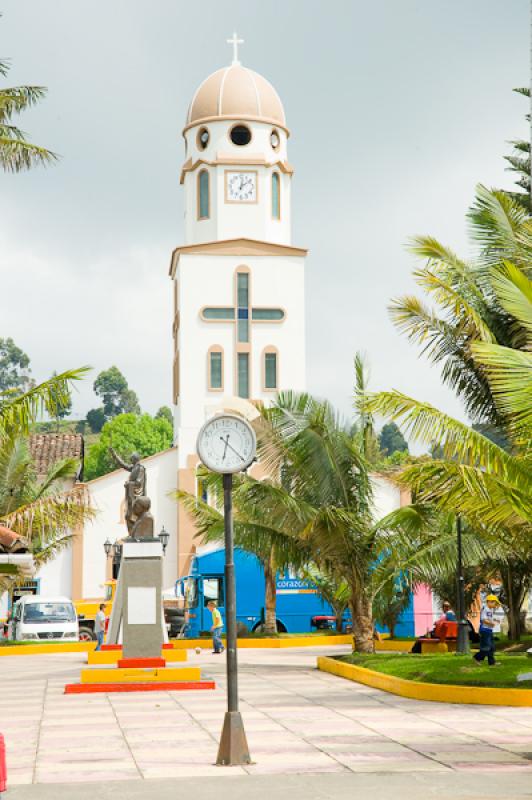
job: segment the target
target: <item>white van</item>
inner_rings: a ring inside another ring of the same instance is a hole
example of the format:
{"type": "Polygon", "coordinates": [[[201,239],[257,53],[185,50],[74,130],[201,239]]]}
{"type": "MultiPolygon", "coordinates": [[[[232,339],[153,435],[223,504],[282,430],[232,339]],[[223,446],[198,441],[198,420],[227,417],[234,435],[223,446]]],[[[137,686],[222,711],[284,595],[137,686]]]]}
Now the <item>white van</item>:
{"type": "Polygon", "coordinates": [[[8,638],[13,640],[60,641],[79,641],[79,631],[77,613],[71,600],[65,597],[46,597],[38,595],[26,595],[15,603],[8,629],[8,638]]]}

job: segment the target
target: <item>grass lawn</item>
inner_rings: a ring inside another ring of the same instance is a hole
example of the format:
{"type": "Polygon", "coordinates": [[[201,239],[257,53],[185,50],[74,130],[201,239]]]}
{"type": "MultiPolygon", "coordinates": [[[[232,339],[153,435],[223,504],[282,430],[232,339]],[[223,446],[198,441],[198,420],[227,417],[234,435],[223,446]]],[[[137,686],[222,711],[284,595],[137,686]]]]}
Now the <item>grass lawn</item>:
{"type": "Polygon", "coordinates": [[[453,654],[435,654],[421,655],[400,653],[396,654],[377,653],[372,655],[352,654],[340,657],[338,660],[405,679],[431,683],[512,688],[532,689],[532,680],[517,682],[517,676],[521,673],[532,673],[532,659],[523,654],[515,655],[497,654],[497,660],[500,666],[489,667],[485,660],[480,666],[474,663],[471,656],[461,656],[453,654]]]}

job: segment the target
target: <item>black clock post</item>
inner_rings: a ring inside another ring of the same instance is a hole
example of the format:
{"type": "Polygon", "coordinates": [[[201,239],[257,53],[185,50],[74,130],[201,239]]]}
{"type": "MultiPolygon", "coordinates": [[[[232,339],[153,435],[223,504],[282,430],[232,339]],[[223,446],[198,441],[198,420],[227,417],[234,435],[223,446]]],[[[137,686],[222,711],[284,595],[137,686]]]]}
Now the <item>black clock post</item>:
{"type": "Polygon", "coordinates": [[[243,765],[252,764],[242,718],[238,706],[237,626],[236,617],[236,592],[234,558],[234,545],[232,499],[232,474],[223,473],[224,502],[225,577],[226,631],[227,710],[225,715],[216,764],[221,765],[243,765]]]}

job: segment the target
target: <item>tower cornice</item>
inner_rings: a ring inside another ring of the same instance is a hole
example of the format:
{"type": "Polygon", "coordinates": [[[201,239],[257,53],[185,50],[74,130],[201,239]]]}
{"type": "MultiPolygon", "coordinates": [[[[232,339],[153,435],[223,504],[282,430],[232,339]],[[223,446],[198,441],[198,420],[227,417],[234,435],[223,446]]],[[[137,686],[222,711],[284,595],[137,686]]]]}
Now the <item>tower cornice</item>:
{"type": "Polygon", "coordinates": [[[195,255],[199,254],[212,255],[262,256],[282,255],[287,256],[306,257],[308,249],[247,238],[234,238],[236,239],[220,240],[181,246],[173,249],[169,272],[170,276],[174,278],[180,255],[195,255]]]}
{"type": "Polygon", "coordinates": [[[216,159],[212,160],[204,159],[196,159],[194,162],[191,157],[185,162],[182,168],[180,178],[180,184],[184,183],[186,172],[192,172],[202,165],[211,166],[263,166],[271,168],[277,167],[285,174],[293,175],[294,169],[288,161],[284,160],[267,161],[262,155],[234,156],[222,153],[218,153],[216,159]]]}

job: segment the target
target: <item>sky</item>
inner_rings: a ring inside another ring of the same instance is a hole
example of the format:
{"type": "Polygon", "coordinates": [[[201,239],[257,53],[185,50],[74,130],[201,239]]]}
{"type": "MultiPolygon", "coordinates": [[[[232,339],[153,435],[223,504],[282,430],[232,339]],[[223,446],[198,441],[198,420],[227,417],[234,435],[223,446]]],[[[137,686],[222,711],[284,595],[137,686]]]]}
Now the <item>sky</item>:
{"type": "Polygon", "coordinates": [[[10,336],[29,354],[35,379],[88,363],[95,369],[74,394],[74,417],[99,404],[91,385],[98,372],[116,364],[148,412],[171,402],[172,298],[168,269],[171,250],[183,243],[183,191],[178,178],[184,155],[181,133],[189,103],[201,80],[231,60],[231,47],[225,43],[235,29],[245,42],[239,50],[242,63],[270,79],[283,101],[290,130],[289,159],[295,170],[292,195],[293,244],[308,248],[306,294],[308,388],[349,415],[352,407],[353,359],[356,350],[367,354],[373,390],[394,388],[463,417],[459,401],[441,384],[439,373],[393,326],[386,308],[392,298],[413,293],[412,271],[418,264],[405,247],[411,235],[432,234],[467,258],[473,255],[464,218],[477,183],[510,189],[513,183],[502,156],[510,152],[509,140],[528,137],[526,100],[511,90],[529,83],[529,3],[525,0],[204,0],[200,3],[175,0],[4,0],[0,5],[0,54],[12,60],[7,83],[47,85],[47,98],[18,119],[29,139],[62,155],[56,166],[16,175],[0,174],[0,336],[10,336]]]}

